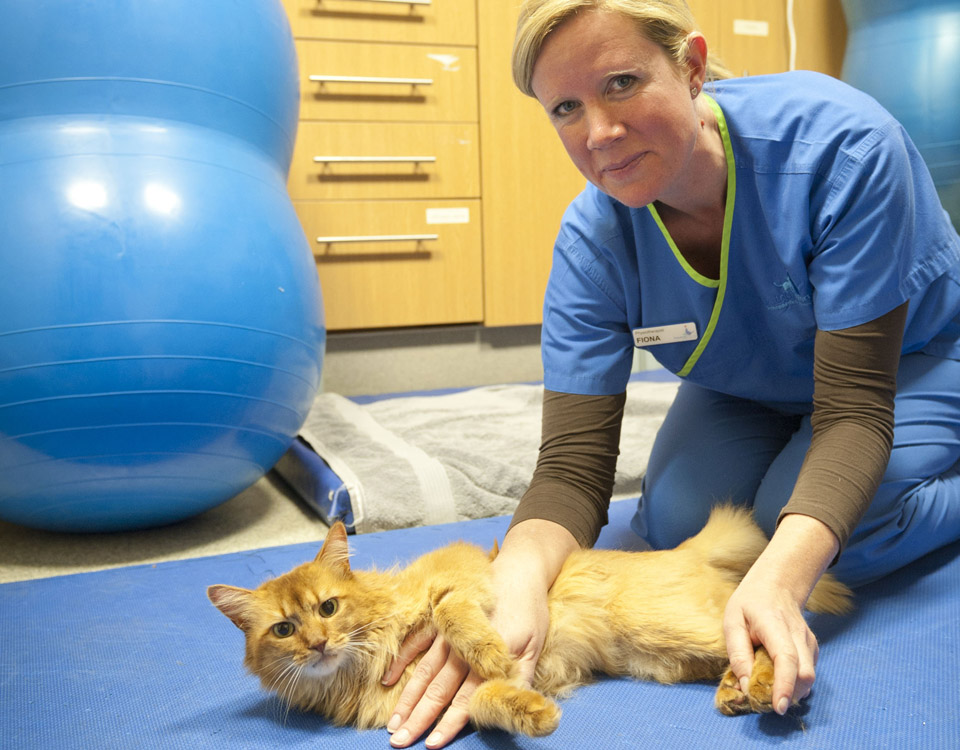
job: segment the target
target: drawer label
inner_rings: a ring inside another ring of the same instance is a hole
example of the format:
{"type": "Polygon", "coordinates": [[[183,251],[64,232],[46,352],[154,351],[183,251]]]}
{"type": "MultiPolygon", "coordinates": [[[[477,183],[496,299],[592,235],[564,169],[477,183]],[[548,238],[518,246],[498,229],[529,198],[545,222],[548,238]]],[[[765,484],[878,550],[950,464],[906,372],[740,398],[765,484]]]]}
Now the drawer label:
{"type": "Polygon", "coordinates": [[[467,206],[462,208],[430,208],[426,209],[426,224],[464,224],[470,222],[470,210],[467,206]]]}
{"type": "Polygon", "coordinates": [[[768,21],[743,19],[734,19],[733,24],[733,28],[734,34],[748,36],[765,37],[769,36],[769,25],[768,21]]]}

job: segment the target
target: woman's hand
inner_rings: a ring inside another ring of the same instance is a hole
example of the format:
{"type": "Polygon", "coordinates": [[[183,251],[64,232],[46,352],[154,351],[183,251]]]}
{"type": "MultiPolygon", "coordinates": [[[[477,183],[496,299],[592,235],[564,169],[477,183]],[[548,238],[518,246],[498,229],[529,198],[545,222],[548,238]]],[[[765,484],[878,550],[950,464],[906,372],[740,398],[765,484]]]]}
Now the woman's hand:
{"type": "Polygon", "coordinates": [[[809,694],[815,679],[815,668],[819,651],[817,641],[803,616],[803,608],[816,582],[837,553],[839,542],[828,527],[810,516],[792,514],[784,517],[773,538],[729,600],[724,615],[724,631],[731,668],[745,693],[753,664],[755,646],[763,644],[774,662],[773,706],[777,713],[784,714],[792,703],[803,699],[809,694]]]}
{"type": "MultiPolygon", "coordinates": [[[[567,530],[550,521],[528,520],[516,525],[506,537],[502,548],[492,564],[493,586],[497,603],[491,621],[510,651],[517,656],[521,678],[531,683],[549,624],[547,593],[567,556],[580,546],[567,530]]],[[[401,652],[384,677],[384,684],[394,684],[407,665],[420,653],[427,650],[402,694],[387,730],[392,732],[391,746],[407,747],[418,739],[446,708],[446,711],[426,740],[427,748],[441,748],[453,739],[467,723],[469,700],[480,681],[439,636],[432,640],[421,635],[411,635],[403,644],[401,652]]]]}
{"type": "Polygon", "coordinates": [[[426,741],[427,748],[441,748],[464,727],[468,720],[467,708],[469,700],[479,681],[458,656],[452,652],[441,635],[431,641],[431,635],[413,634],[404,641],[398,658],[394,661],[383,680],[386,685],[394,684],[408,664],[420,653],[427,650],[403,691],[387,728],[392,734],[390,741],[392,746],[402,748],[414,743],[447,707],[443,717],[426,741]]]}

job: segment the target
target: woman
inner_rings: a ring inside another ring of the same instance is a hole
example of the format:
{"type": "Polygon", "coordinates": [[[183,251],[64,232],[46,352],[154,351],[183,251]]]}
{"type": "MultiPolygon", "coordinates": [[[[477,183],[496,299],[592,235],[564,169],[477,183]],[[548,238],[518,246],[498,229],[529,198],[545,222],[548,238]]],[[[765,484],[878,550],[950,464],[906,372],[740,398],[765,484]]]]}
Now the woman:
{"type": "MultiPolygon", "coordinates": [[[[538,466],[494,565],[499,604],[493,621],[531,676],[547,627],[546,593],[569,551],[594,543],[611,495],[626,385],[635,344],[648,349],[683,380],[653,450],[633,528],[655,547],[672,547],[702,527],[712,503],[726,498],[749,506],[772,540],[726,606],[724,633],[734,673],[746,681],[756,644],[765,644],[775,663],[774,705],[780,714],[811,691],[818,646],[801,613],[811,589],[827,567],[852,586],[872,580],[960,537],[960,241],[940,205],[928,172],[903,130],[874,100],[826,76],[809,72],[723,81],[682,0],[528,0],[522,9],[513,58],[517,86],[541,102],[574,163],[591,183],[569,207],[560,230],[545,302],[542,346],[545,375],[543,440],[538,466]]],[[[391,722],[393,746],[407,746],[453,701],[427,741],[428,748],[445,745],[466,722],[465,702],[477,682],[439,638],[428,649],[391,722]]],[[[402,663],[429,644],[412,642],[405,646],[402,663]]]]}

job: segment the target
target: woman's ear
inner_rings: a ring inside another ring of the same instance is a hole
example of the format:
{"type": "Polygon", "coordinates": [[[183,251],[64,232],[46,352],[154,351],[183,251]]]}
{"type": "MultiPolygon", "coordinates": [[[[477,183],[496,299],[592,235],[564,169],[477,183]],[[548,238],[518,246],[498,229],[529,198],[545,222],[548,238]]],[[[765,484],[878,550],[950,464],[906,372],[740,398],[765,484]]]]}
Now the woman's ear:
{"type": "Polygon", "coordinates": [[[703,34],[698,31],[693,31],[686,37],[686,57],[688,80],[692,93],[694,88],[698,94],[706,81],[707,73],[708,48],[706,39],[703,34]]]}

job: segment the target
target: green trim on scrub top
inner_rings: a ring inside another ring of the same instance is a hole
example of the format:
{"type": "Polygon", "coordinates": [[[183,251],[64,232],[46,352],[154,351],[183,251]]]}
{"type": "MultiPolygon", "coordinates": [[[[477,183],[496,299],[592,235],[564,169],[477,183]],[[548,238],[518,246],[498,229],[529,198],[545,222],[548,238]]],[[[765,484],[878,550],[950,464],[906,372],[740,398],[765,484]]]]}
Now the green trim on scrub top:
{"type": "Polygon", "coordinates": [[[647,207],[655,220],[668,244],[676,259],[690,277],[699,284],[705,287],[716,288],[720,286],[720,279],[712,279],[701,274],[693,268],[679,250],[662,220],[654,204],[650,203],[647,207]]]}
{"type": "Polygon", "coordinates": [[[736,166],[731,142],[724,115],[720,107],[710,96],[702,94],[714,112],[723,144],[727,163],[727,188],[721,246],[720,276],[718,280],[708,278],[694,270],[680,252],[665,226],[653,203],[647,206],[677,260],[692,279],[703,286],[717,288],[717,293],[710,319],[697,346],[677,375],[681,377],[688,375],[693,368],[712,337],[718,320],[726,292],[729,246],[735,200],[736,184],[736,166]]]}

